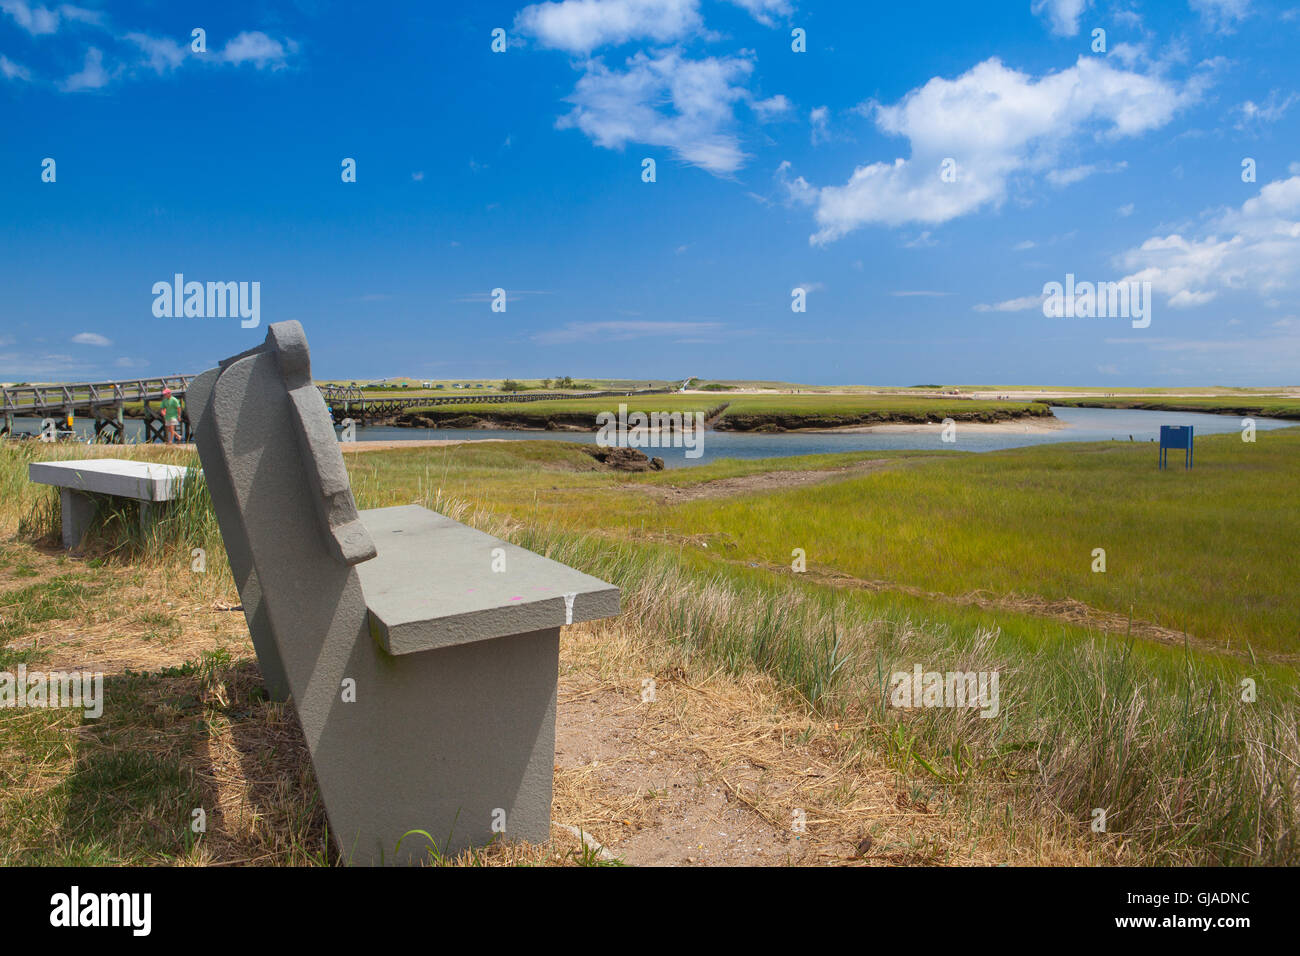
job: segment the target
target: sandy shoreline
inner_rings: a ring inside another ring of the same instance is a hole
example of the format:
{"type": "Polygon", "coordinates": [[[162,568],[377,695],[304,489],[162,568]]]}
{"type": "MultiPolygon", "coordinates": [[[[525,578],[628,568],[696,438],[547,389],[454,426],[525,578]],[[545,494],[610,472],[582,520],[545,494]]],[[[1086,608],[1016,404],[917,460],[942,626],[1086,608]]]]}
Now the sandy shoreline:
{"type": "MultiPolygon", "coordinates": [[[[956,421],[955,426],[958,431],[995,434],[1030,434],[1049,433],[1068,427],[1066,423],[1055,417],[1020,419],[997,422],[974,422],[956,421]]],[[[919,433],[924,434],[940,432],[944,427],[942,423],[887,423],[859,426],[848,426],[825,429],[807,429],[787,430],[788,434],[810,434],[919,433]]]]}
{"type": "Polygon", "coordinates": [[[354,452],[384,450],[403,448],[418,448],[441,447],[463,444],[490,443],[501,443],[512,439],[383,439],[366,441],[339,442],[341,450],[354,452]]]}

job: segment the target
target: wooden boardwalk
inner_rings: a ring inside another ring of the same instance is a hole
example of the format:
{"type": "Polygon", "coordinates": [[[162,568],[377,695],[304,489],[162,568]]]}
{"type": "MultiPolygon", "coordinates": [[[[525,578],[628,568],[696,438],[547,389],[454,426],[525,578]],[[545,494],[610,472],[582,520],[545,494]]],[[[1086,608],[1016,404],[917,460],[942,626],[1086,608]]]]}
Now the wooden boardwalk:
{"type": "MultiPolygon", "coordinates": [[[[1,437],[14,434],[15,417],[50,419],[57,425],[77,416],[93,418],[96,441],[120,443],[125,440],[124,409],[127,404],[142,406],[146,442],[166,440],[161,411],[156,407],[162,400],[165,387],[182,403],[182,441],[190,441],[190,420],[184,401],[191,376],[178,375],[154,378],[86,383],[5,386],[0,389],[1,437]]],[[[677,388],[560,392],[535,392],[397,397],[373,397],[357,386],[318,385],[325,403],[336,423],[348,417],[362,425],[416,407],[517,403],[583,398],[626,397],[674,393],[677,388]]]]}

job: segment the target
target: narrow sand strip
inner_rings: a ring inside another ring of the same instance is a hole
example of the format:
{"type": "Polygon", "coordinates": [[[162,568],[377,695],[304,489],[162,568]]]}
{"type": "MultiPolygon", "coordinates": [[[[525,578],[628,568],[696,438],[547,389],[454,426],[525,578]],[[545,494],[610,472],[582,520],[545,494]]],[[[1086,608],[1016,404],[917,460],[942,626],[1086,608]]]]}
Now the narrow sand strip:
{"type": "Polygon", "coordinates": [[[338,443],[343,450],[353,452],[413,448],[440,447],[464,444],[487,443],[497,443],[507,441],[511,439],[452,439],[445,440],[425,439],[393,439],[366,441],[342,442],[338,443]]]}
{"type": "MultiPolygon", "coordinates": [[[[977,422],[957,421],[955,426],[958,431],[996,434],[1045,433],[1069,427],[1059,418],[1045,416],[1041,418],[1019,419],[996,422],[977,422]]],[[[789,433],[806,434],[811,433],[938,433],[945,427],[940,423],[886,423],[878,424],[840,427],[824,429],[790,429],[789,433]]]]}

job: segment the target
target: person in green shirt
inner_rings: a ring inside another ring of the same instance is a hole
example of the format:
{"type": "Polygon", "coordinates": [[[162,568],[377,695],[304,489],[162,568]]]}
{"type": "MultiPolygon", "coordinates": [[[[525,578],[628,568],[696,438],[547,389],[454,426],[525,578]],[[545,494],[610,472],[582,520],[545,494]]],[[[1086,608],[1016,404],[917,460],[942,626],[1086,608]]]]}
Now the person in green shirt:
{"type": "Polygon", "coordinates": [[[172,395],[170,388],[164,388],[163,393],[162,407],[166,433],[166,444],[172,444],[177,440],[180,420],[180,401],[172,395]]]}

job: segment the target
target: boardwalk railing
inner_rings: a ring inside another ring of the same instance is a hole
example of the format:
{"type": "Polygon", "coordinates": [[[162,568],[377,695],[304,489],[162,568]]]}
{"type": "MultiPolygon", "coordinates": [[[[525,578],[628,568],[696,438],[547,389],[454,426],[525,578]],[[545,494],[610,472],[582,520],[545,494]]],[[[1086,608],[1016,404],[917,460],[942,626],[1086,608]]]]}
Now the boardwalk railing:
{"type": "Polygon", "coordinates": [[[568,392],[539,392],[505,393],[387,398],[367,397],[358,387],[325,385],[319,387],[327,406],[335,416],[357,416],[363,425],[367,419],[384,418],[407,409],[451,405],[509,404],[541,401],[640,396],[671,393],[677,390],[668,388],[633,390],[615,390],[568,392]]]}
{"type": "MultiPolygon", "coordinates": [[[[143,404],[144,441],[163,441],[165,433],[160,412],[151,406],[162,401],[165,387],[183,403],[192,376],[179,375],[163,377],[91,383],[24,385],[0,387],[1,437],[14,434],[15,417],[64,418],[68,416],[89,416],[94,419],[96,441],[124,442],[124,405],[143,404]]],[[[534,392],[455,395],[430,395],[396,398],[368,396],[360,386],[318,385],[324,402],[334,418],[355,417],[364,425],[367,421],[388,417],[408,409],[447,405],[503,404],[584,398],[630,397],[676,392],[676,388],[563,392],[534,392]]],[[[182,439],[189,441],[189,410],[182,409],[182,439]]]]}
{"type": "Polygon", "coordinates": [[[99,407],[115,407],[126,403],[161,402],[163,389],[168,387],[178,398],[183,395],[188,386],[189,376],[177,376],[92,383],[8,386],[0,389],[0,401],[5,415],[33,416],[84,411],[99,407]]]}
{"type": "MultiPolygon", "coordinates": [[[[164,440],[161,415],[149,406],[163,400],[163,389],[170,389],[175,398],[183,399],[191,376],[178,375],[143,379],[67,384],[18,385],[0,388],[0,411],[3,415],[0,436],[14,435],[14,417],[63,418],[87,414],[95,419],[95,440],[124,441],[123,407],[127,404],[143,404],[145,412],[146,441],[164,440]]],[[[184,437],[188,438],[188,419],[182,421],[184,437]]]]}

